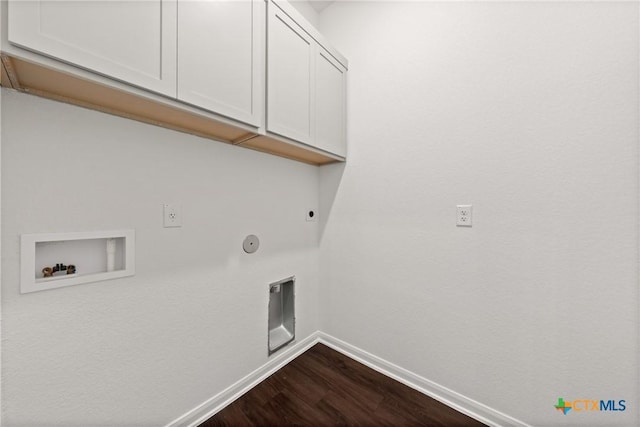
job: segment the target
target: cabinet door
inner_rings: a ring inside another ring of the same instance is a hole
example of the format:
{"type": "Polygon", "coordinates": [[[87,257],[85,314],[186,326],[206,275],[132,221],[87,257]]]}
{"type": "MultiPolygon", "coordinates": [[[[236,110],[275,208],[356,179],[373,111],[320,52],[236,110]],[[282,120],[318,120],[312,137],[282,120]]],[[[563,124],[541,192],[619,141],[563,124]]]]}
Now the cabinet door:
{"type": "Polygon", "coordinates": [[[175,97],[176,74],[176,0],[147,0],[143,1],[91,0],[60,1],[56,0],[10,0],[8,7],[8,36],[11,43],[146,89],[175,97]]]}
{"type": "Polygon", "coordinates": [[[321,149],[346,158],[346,69],[323,48],[319,47],[316,59],[316,68],[315,79],[316,83],[315,94],[315,135],[314,146],[321,149]]]}
{"type": "Polygon", "coordinates": [[[261,125],[263,109],[263,61],[264,1],[250,0],[226,0],[210,1],[178,0],[178,99],[194,105],[238,120],[257,127],[261,125]]]}
{"type": "Polygon", "coordinates": [[[268,64],[267,73],[267,130],[303,143],[311,143],[313,134],[312,107],[312,78],[313,71],[312,64],[315,41],[280,9],[270,3],[269,7],[267,59],[268,64]]]}

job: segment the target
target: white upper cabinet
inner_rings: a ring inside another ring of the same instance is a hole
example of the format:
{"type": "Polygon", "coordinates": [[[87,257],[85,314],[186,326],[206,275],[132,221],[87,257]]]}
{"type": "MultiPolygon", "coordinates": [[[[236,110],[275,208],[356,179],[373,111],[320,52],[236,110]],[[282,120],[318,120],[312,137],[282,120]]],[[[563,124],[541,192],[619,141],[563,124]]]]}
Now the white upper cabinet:
{"type": "Polygon", "coordinates": [[[265,5],[263,0],[220,0],[214,1],[178,0],[178,99],[191,104],[257,127],[261,126],[264,112],[264,85],[263,81],[264,69],[264,35],[265,5]]]}
{"type": "Polygon", "coordinates": [[[346,84],[347,62],[286,0],[6,0],[7,14],[0,14],[8,29],[0,42],[4,72],[16,78],[4,80],[16,89],[117,114],[147,122],[314,164],[323,164],[346,159],[346,84]]]}
{"type": "Polygon", "coordinates": [[[155,92],[175,97],[176,85],[176,0],[117,1],[113,0],[75,1],[41,0],[9,0],[8,35],[10,43],[155,92]]]}
{"type": "Polygon", "coordinates": [[[312,100],[313,58],[315,46],[314,40],[297,24],[285,13],[271,3],[268,22],[267,69],[268,82],[267,87],[267,130],[276,134],[287,137],[300,142],[311,144],[313,135],[312,106],[312,100]]]}
{"type": "Polygon", "coordinates": [[[315,113],[315,137],[314,146],[321,149],[346,158],[346,69],[327,51],[320,46],[316,57],[315,113]]]}
{"type": "Polygon", "coordinates": [[[270,2],[268,17],[267,72],[267,132],[281,136],[322,150],[341,157],[346,157],[346,68],[341,61],[346,61],[320,42],[321,36],[298,16],[299,23],[291,17],[297,15],[286,3],[278,2],[277,4],[270,2]]]}

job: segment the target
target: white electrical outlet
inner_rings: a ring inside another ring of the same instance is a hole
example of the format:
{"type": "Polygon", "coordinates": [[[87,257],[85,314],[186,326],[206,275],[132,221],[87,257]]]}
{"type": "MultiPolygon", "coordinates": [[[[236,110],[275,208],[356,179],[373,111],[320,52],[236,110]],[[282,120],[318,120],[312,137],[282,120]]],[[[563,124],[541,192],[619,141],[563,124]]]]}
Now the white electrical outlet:
{"type": "Polygon", "coordinates": [[[457,205],[457,215],[456,226],[463,226],[472,227],[472,205],[457,205]]]}
{"type": "Polygon", "coordinates": [[[164,219],[163,223],[165,228],[174,227],[181,227],[182,223],[181,206],[173,204],[163,204],[164,219]]]}

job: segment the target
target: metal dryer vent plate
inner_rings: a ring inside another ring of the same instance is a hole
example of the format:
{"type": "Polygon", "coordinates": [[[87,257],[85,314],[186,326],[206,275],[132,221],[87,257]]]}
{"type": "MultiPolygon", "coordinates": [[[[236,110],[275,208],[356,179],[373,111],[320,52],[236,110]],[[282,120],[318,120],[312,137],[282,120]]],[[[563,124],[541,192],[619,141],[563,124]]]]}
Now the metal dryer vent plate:
{"type": "Polygon", "coordinates": [[[268,323],[268,350],[269,356],[284,347],[295,339],[295,293],[294,291],[295,277],[292,276],[269,285],[269,305],[268,310],[269,314],[268,323]]]}
{"type": "Polygon", "coordinates": [[[259,247],[259,240],[257,236],[253,235],[248,235],[245,239],[243,243],[243,248],[246,253],[251,254],[257,251],[259,247]]]}

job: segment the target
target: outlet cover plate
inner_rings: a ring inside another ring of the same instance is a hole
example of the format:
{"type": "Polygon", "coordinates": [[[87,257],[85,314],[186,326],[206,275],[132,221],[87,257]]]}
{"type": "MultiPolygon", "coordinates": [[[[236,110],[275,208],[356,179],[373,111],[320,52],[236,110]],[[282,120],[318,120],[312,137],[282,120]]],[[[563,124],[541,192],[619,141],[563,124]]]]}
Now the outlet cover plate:
{"type": "Polygon", "coordinates": [[[176,227],[182,227],[182,221],[181,206],[176,204],[164,204],[163,207],[164,218],[163,225],[165,228],[176,227]]]}
{"type": "Polygon", "coordinates": [[[472,227],[472,205],[457,205],[457,212],[456,225],[464,227],[472,227]]]}

